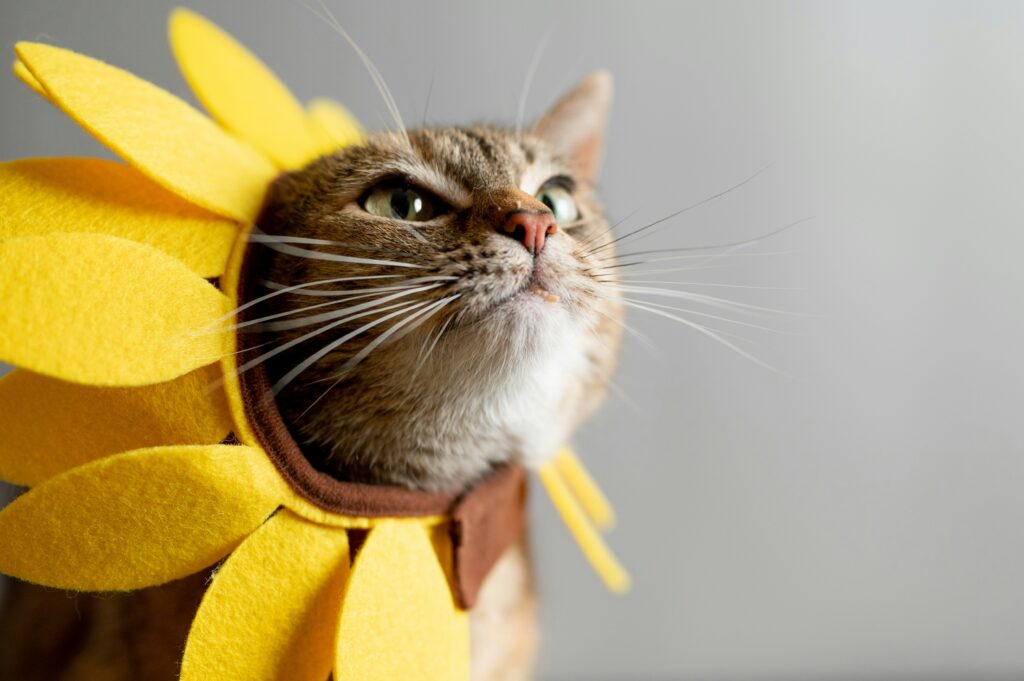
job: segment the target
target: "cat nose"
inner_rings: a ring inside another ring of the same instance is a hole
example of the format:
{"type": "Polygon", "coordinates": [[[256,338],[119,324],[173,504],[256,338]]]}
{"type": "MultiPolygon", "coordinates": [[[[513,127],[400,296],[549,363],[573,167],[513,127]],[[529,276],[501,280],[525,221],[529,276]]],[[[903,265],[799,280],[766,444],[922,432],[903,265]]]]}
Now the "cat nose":
{"type": "Polygon", "coordinates": [[[546,238],[557,231],[557,223],[552,213],[548,212],[537,212],[515,211],[508,215],[498,231],[522,243],[527,250],[535,256],[539,255],[544,246],[546,238]]]}

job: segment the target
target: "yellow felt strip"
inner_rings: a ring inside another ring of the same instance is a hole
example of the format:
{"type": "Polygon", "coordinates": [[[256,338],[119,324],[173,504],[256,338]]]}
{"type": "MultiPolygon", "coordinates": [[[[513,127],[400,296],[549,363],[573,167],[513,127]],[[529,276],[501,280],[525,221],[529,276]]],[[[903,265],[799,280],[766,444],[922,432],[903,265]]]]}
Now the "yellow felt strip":
{"type": "Polygon", "coordinates": [[[629,589],[630,580],[628,575],[605,544],[599,533],[590,523],[585,513],[567,487],[554,464],[549,461],[543,464],[538,470],[538,474],[553,504],[591,565],[609,589],[617,593],[623,593],[629,589]]]}
{"type": "Polygon", "coordinates": [[[321,153],[330,153],[340,148],[360,143],[363,137],[363,130],[354,116],[342,105],[330,99],[315,99],[308,106],[309,117],[317,133],[320,144],[321,153]]]}
{"type": "Polygon", "coordinates": [[[69,381],[98,385],[141,385],[173,379],[219,358],[224,351],[227,333],[197,332],[228,311],[227,297],[179,261],[151,247],[115,237],[95,234],[53,234],[41,236],[14,237],[0,242],[0,361],[69,381]]]}
{"type": "Polygon", "coordinates": [[[192,624],[182,664],[181,681],[199,681],[238,679],[249,681],[325,681],[332,671],[333,647],[343,588],[349,570],[347,537],[345,529],[318,526],[282,509],[240,545],[218,570],[192,624]]]}
{"type": "Polygon", "coordinates": [[[16,54],[47,92],[49,99],[103,143],[151,178],[179,196],[220,215],[245,222],[255,218],[266,188],[278,170],[260,153],[224,132],[211,120],[175,96],[123,70],[64,49],[42,44],[21,42],[15,46],[16,54]]]}
{"type": "Polygon", "coordinates": [[[598,528],[602,530],[611,530],[615,524],[615,517],[613,508],[607,498],[573,451],[563,448],[554,458],[554,463],[568,488],[576,497],[583,509],[598,528]]]}
{"type": "Polygon", "coordinates": [[[235,445],[148,448],[108,457],[71,470],[36,487],[16,499],[0,513],[0,572],[31,582],[59,588],[92,591],[128,590],[159,584],[189,575],[220,560],[263,522],[278,505],[284,483],[261,450],[235,445]]]}
{"type": "Polygon", "coordinates": [[[0,164],[0,238],[57,232],[86,232],[103,233],[149,244],[181,260],[203,278],[221,275],[238,230],[237,224],[192,205],[152,181],[130,166],[106,160],[79,158],[48,158],[19,160],[0,164]]]}
{"type": "Polygon", "coordinates": [[[415,679],[419,681],[466,681],[469,677],[469,635],[467,614],[456,607],[447,578],[431,542],[429,527],[415,521],[381,520],[376,523],[356,557],[346,588],[339,627],[334,677],[335,681],[378,681],[382,679],[415,679]]]}
{"type": "Polygon", "coordinates": [[[45,99],[49,99],[45,90],[21,61],[16,59],[13,63],[12,70],[15,76],[31,89],[45,99]]]}
{"type": "Polygon", "coordinates": [[[72,468],[109,455],[140,448],[176,444],[215,444],[223,440],[231,429],[231,421],[222,391],[209,389],[220,376],[219,366],[214,365],[193,371],[175,380],[146,386],[125,388],[100,388],[69,383],[24,370],[15,370],[0,379],[0,479],[22,485],[34,485],[72,468]]]}
{"type": "Polygon", "coordinates": [[[169,29],[170,41],[173,53],[186,80],[203,105],[222,126],[260,150],[284,169],[297,169],[319,154],[316,138],[302,107],[287,88],[258,58],[231,36],[204,17],[192,11],[180,8],[171,13],[169,29]]]}

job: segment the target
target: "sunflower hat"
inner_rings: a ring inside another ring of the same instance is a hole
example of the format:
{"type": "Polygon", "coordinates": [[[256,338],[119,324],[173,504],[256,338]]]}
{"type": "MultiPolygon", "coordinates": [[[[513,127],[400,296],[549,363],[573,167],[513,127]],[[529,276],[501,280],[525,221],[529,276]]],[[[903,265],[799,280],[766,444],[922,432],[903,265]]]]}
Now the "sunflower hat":
{"type": "MultiPolygon", "coordinates": [[[[244,275],[252,230],[266,190],[277,175],[361,140],[361,127],[339,103],[317,99],[304,108],[258,58],[205,18],[181,8],[170,16],[170,41],[177,63],[210,118],[173,95],[118,68],[58,47],[18,42],[13,70],[19,79],[86,129],[127,163],[85,158],[24,159],[0,164],[0,360],[18,367],[0,380],[0,479],[31,488],[0,512],[0,572],[45,586],[81,591],[125,591],[159,585],[218,565],[192,623],[182,662],[181,679],[288,679],[292,681],[407,679],[450,681],[469,678],[468,611],[488,570],[522,531],[525,472],[517,465],[500,469],[473,488],[446,494],[340,482],[314,470],[285,430],[261,371],[240,371],[246,354],[231,323],[245,306],[244,275]]],[[[629,580],[599,535],[613,522],[611,507],[574,455],[563,449],[536,470],[543,486],[592,566],[613,591],[624,591],[629,580]]]]}

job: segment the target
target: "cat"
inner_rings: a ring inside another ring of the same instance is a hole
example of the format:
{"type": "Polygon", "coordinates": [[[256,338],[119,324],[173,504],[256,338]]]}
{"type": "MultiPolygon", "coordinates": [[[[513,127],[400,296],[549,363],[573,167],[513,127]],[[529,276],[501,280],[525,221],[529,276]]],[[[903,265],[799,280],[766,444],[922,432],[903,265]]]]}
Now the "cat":
{"type": "MultiPolygon", "coordinates": [[[[278,178],[269,190],[255,231],[260,265],[247,269],[247,288],[291,289],[253,306],[254,346],[286,349],[266,358],[266,372],[277,391],[277,406],[304,455],[318,470],[343,480],[435,491],[467,488],[497,466],[510,462],[537,464],[553,454],[604,398],[620,345],[622,305],[614,283],[614,244],[594,188],[613,94],[611,76],[599,71],[587,77],[526,132],[486,126],[423,129],[381,133],[278,178]],[[342,308],[351,318],[313,339],[294,342],[342,308]]],[[[162,587],[113,596],[68,596],[21,583],[12,585],[0,624],[0,679],[127,680],[176,679],[185,635],[209,576],[201,574],[162,587]]],[[[521,540],[501,558],[486,580],[471,616],[473,681],[509,681],[531,679],[537,643],[536,602],[526,547],[521,540]]]]}

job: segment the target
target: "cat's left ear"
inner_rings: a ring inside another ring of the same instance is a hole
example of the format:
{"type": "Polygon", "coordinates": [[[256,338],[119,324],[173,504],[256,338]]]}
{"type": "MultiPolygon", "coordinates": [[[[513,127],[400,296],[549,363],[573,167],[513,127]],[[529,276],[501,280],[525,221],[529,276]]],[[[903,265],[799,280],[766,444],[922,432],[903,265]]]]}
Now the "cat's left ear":
{"type": "Polygon", "coordinates": [[[585,179],[592,180],[596,177],[603,152],[604,140],[613,94],[613,79],[609,71],[599,70],[590,74],[543,116],[534,126],[532,132],[552,145],[556,151],[575,164],[585,179]]]}

